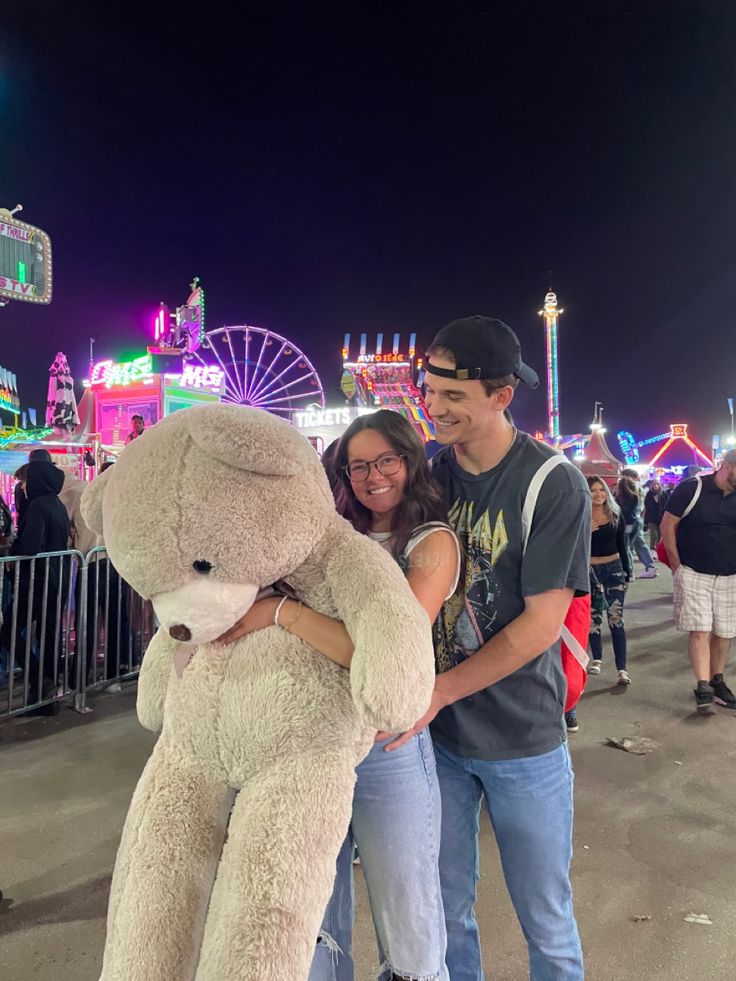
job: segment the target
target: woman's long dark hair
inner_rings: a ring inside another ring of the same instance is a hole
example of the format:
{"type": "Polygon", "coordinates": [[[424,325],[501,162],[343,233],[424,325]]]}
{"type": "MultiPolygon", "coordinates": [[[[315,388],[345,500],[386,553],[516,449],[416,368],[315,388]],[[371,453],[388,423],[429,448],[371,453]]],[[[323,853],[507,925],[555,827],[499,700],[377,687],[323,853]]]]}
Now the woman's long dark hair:
{"type": "Polygon", "coordinates": [[[618,481],[616,496],[619,505],[625,508],[634,506],[639,500],[639,496],[636,484],[629,476],[621,476],[618,481]]]}
{"type": "Polygon", "coordinates": [[[395,557],[401,556],[411,534],[420,525],[430,521],[447,521],[447,509],[440,489],[431,477],[422,442],[411,423],[397,411],[383,409],[355,419],[341,437],[332,460],[333,473],[339,480],[335,496],[337,509],[360,533],[365,533],[371,528],[372,512],[361,504],[355,497],[346,471],[349,441],[357,434],[368,429],[380,433],[398,454],[405,456],[407,479],[403,498],[394,515],[391,530],[393,536],[392,551],[395,557]]]}

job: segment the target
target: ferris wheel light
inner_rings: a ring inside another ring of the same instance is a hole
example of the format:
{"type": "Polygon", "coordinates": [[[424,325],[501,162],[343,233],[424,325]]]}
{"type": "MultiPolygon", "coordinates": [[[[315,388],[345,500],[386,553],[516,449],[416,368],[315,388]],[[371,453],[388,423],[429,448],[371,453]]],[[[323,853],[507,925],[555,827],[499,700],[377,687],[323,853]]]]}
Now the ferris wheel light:
{"type": "Polygon", "coordinates": [[[207,366],[197,351],[192,355],[202,366],[221,369],[224,382],[224,401],[263,409],[291,420],[295,412],[317,402],[324,408],[324,393],[317,372],[307,357],[289,340],[265,328],[242,325],[217,328],[207,332],[206,338],[217,365],[207,366]],[[221,344],[214,345],[217,338],[221,344]]]}

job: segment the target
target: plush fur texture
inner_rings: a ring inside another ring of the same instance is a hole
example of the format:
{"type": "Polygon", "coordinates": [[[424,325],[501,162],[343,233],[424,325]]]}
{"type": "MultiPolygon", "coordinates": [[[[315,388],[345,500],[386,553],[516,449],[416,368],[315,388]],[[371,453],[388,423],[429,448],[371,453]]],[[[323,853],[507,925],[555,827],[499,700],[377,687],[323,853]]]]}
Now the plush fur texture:
{"type": "Polygon", "coordinates": [[[145,654],[139,681],[138,712],[142,725],[162,733],[137,787],[125,825],[113,879],[102,981],[302,981],[307,977],[323,913],[332,888],[336,858],[350,819],[355,766],[369,750],[375,729],[404,730],[426,711],[435,679],[429,620],[417,603],[397,566],[379,546],[357,533],[335,512],[327,480],[312,446],[285,422],[258,410],[222,405],[192,408],[175,413],[128,445],[117,463],[86,490],[81,507],[89,527],[104,535],[113,565],[140,594],[152,599],[162,625],[145,654]],[[257,589],[283,578],[309,606],[344,621],[356,647],[351,671],[343,670],[282,629],[270,626],[227,647],[213,643],[251,604],[257,589]],[[192,635],[187,648],[169,636],[183,627],[192,635]],[[194,563],[210,563],[210,572],[197,572],[194,563]]]}

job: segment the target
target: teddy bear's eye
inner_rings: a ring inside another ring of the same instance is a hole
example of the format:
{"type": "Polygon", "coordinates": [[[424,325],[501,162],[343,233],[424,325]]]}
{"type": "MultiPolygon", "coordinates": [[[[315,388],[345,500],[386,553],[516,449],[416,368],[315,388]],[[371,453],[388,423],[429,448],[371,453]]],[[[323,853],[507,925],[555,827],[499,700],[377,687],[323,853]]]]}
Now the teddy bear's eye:
{"type": "Polygon", "coordinates": [[[201,574],[207,574],[211,571],[213,567],[211,563],[205,560],[197,560],[193,562],[193,567],[195,571],[201,574]]]}

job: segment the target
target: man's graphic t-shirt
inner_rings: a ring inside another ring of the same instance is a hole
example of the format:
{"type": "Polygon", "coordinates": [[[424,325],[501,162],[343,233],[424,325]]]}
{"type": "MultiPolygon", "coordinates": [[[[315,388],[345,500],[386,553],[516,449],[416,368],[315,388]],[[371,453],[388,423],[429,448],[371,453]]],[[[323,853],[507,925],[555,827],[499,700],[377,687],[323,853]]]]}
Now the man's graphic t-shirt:
{"type": "MultiPolygon", "coordinates": [[[[548,475],[540,491],[526,552],[522,558],[522,512],[525,495],[535,471],[555,451],[524,433],[519,433],[510,451],[497,467],[480,475],[469,474],[458,467],[452,447],[445,448],[432,460],[432,474],[445,491],[449,523],[457,534],[465,556],[459,586],[441,610],[434,627],[437,670],[443,672],[464,661],[524,611],[524,598],[554,589],[569,588],[581,594],[589,591],[589,559],[591,535],[591,500],[586,480],[573,465],[559,465],[548,475]]],[[[565,685],[558,643],[500,682],[442,710],[431,726],[432,737],[442,746],[464,757],[491,760],[511,759],[537,755],[556,749],[565,739],[563,720],[565,685]]]]}

